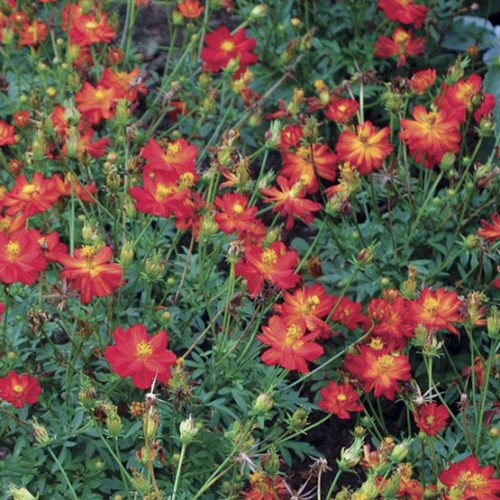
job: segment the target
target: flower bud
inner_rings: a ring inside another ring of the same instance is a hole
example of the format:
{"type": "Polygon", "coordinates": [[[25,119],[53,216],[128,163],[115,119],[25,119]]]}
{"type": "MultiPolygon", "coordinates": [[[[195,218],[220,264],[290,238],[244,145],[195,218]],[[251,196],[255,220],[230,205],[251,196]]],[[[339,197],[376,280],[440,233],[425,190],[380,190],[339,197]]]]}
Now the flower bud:
{"type": "Polygon", "coordinates": [[[182,421],[179,428],[180,436],[180,440],[183,445],[188,445],[192,442],[199,431],[199,426],[195,424],[194,420],[190,415],[189,418],[182,421]]]}
{"type": "Polygon", "coordinates": [[[267,474],[272,477],[276,475],[280,468],[280,460],[275,447],[271,447],[265,456],[263,457],[262,462],[263,467],[267,474]]]}
{"type": "Polygon", "coordinates": [[[400,480],[398,475],[394,474],[388,479],[384,488],[383,489],[383,498],[387,499],[398,498],[398,491],[400,487],[400,480]]]}
{"type": "Polygon", "coordinates": [[[498,316],[497,308],[495,306],[491,306],[490,315],[487,319],[487,327],[488,335],[492,338],[496,338],[500,331],[500,316],[498,316]]]}
{"type": "Polygon", "coordinates": [[[266,16],[268,7],[267,4],[263,3],[254,7],[250,13],[250,18],[253,19],[260,18],[266,16]]]}
{"type": "Polygon", "coordinates": [[[342,448],[339,463],[339,467],[344,470],[353,468],[359,463],[363,455],[362,446],[363,448],[363,439],[361,436],[357,436],[354,441],[352,445],[348,448],[342,448]]]}
{"type": "Polygon", "coordinates": [[[198,81],[198,83],[200,87],[204,90],[205,90],[209,89],[213,80],[212,76],[207,73],[203,73],[199,76],[198,81]]]}
{"type": "Polygon", "coordinates": [[[294,430],[298,431],[303,429],[307,424],[309,413],[309,411],[302,407],[299,407],[292,415],[290,422],[290,427],[294,430]]]}
{"type": "Polygon", "coordinates": [[[298,18],[295,17],[290,19],[290,24],[292,28],[296,29],[300,28],[300,27],[302,24],[301,20],[298,18]]]}
{"type": "Polygon", "coordinates": [[[42,447],[48,445],[51,441],[51,440],[45,427],[39,424],[35,421],[32,425],[32,433],[34,437],[36,443],[42,447]]]}
{"type": "Polygon", "coordinates": [[[151,485],[144,475],[139,473],[132,469],[132,476],[131,480],[133,488],[141,495],[147,495],[151,489],[151,485]]]}
{"type": "Polygon", "coordinates": [[[480,247],[481,245],[481,238],[476,234],[470,234],[465,238],[464,243],[464,247],[468,250],[473,250],[480,247]]]}
{"type": "Polygon", "coordinates": [[[123,267],[129,265],[132,261],[134,257],[134,251],[130,242],[126,241],[123,246],[120,253],[120,263],[123,267]]]}
{"type": "Polygon", "coordinates": [[[500,435],[500,428],[496,427],[491,427],[488,431],[489,436],[494,439],[498,438],[500,435]]]}
{"type": "Polygon", "coordinates": [[[152,412],[148,411],[143,414],[143,428],[144,434],[147,439],[151,439],[155,434],[158,428],[159,424],[159,417],[155,411],[152,412]]]}
{"type": "Polygon", "coordinates": [[[260,393],[256,399],[253,406],[254,410],[258,413],[266,413],[272,409],[274,405],[274,401],[271,396],[267,393],[260,393]]]}
{"type": "Polygon", "coordinates": [[[14,500],[36,500],[36,499],[26,488],[22,487],[23,488],[18,488],[13,484],[11,483],[7,492],[13,499],[14,500]]]}
{"type": "Polygon", "coordinates": [[[182,26],[184,21],[184,18],[182,14],[178,10],[174,10],[172,13],[172,17],[173,25],[176,26],[182,26]]]}
{"type": "Polygon", "coordinates": [[[51,86],[47,87],[45,92],[47,97],[51,99],[55,99],[57,96],[57,90],[55,87],[51,86]]]}
{"type": "Polygon", "coordinates": [[[493,136],[495,132],[495,123],[491,118],[487,117],[482,117],[479,124],[478,131],[479,136],[484,138],[493,136]]]}
{"type": "Polygon", "coordinates": [[[108,412],[105,422],[108,431],[110,436],[114,439],[118,438],[120,436],[122,428],[122,424],[120,416],[117,413],[116,407],[110,405],[108,412]]]}
{"type": "Polygon", "coordinates": [[[154,251],[152,257],[147,259],[145,263],[145,270],[148,277],[152,279],[157,279],[164,275],[164,264],[161,259],[160,254],[154,251]]]}
{"type": "Polygon", "coordinates": [[[408,455],[411,443],[411,440],[407,439],[402,442],[396,445],[393,449],[390,456],[391,460],[396,463],[402,462],[406,457],[408,455]]]}
{"type": "Polygon", "coordinates": [[[456,154],[452,151],[447,151],[447,152],[443,154],[440,164],[440,169],[446,172],[447,171],[451,170],[454,164],[456,159],[456,154]]]}

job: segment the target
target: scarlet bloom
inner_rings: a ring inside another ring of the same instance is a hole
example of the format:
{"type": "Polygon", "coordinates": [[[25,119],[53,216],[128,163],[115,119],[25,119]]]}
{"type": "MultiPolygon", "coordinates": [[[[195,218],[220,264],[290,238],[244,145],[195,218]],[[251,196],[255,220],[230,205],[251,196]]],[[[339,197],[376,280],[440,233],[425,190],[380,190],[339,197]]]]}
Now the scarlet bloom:
{"type": "Polygon", "coordinates": [[[21,45],[25,46],[34,45],[38,45],[41,41],[45,40],[46,36],[48,32],[47,26],[42,22],[35,19],[30,23],[26,23],[23,27],[21,34],[21,45]]]}
{"type": "Polygon", "coordinates": [[[494,95],[490,93],[486,93],[483,97],[480,107],[474,113],[474,117],[477,123],[481,122],[481,118],[490,115],[492,111],[495,107],[496,103],[494,95]]]}
{"type": "Polygon", "coordinates": [[[39,271],[45,269],[47,263],[44,257],[39,243],[36,234],[31,231],[27,232],[22,229],[8,235],[0,231],[0,281],[8,284],[19,281],[26,285],[32,284],[37,280],[39,271]]]}
{"type": "Polygon", "coordinates": [[[223,232],[230,234],[236,231],[241,232],[248,228],[251,223],[255,220],[255,214],[257,211],[257,207],[247,207],[248,197],[246,196],[233,193],[226,193],[222,198],[217,196],[214,202],[215,206],[221,210],[213,218],[223,232]]]}
{"type": "Polygon", "coordinates": [[[78,12],[75,8],[73,11],[73,16],[71,19],[71,28],[69,32],[69,36],[72,43],[82,47],[96,43],[102,42],[109,43],[113,39],[116,34],[114,30],[108,25],[107,16],[106,12],[101,12],[98,20],[95,15],[78,14],[78,12]]]}
{"type": "Polygon", "coordinates": [[[41,173],[36,171],[31,182],[28,181],[24,175],[19,175],[16,179],[15,183],[11,190],[7,193],[3,201],[4,206],[8,207],[6,211],[6,215],[14,215],[20,212],[26,217],[30,217],[37,213],[43,212],[51,208],[53,204],[59,198],[59,194],[55,187],[54,179],[45,179],[41,173]]]}
{"type": "Polygon", "coordinates": [[[70,172],[67,172],[63,179],[57,174],[52,175],[57,190],[61,196],[72,196],[72,194],[83,201],[93,204],[95,204],[95,194],[98,187],[93,183],[84,186],[78,182],[70,172]]]}
{"type": "Polygon", "coordinates": [[[429,112],[421,106],[414,106],[412,113],[414,119],[401,119],[401,131],[398,136],[409,146],[410,152],[417,162],[420,162],[425,153],[424,167],[430,168],[441,162],[444,153],[450,151],[458,153],[461,135],[458,129],[458,123],[455,118],[449,116],[446,112],[441,110],[429,112]]]}
{"type": "Polygon", "coordinates": [[[298,147],[303,136],[303,132],[301,126],[289,125],[281,130],[280,135],[280,144],[279,146],[282,151],[285,151],[292,148],[298,147]]]}
{"type": "Polygon", "coordinates": [[[383,395],[388,399],[393,400],[395,392],[400,392],[398,381],[406,381],[411,379],[411,368],[406,355],[392,353],[389,349],[385,348],[379,349],[373,349],[371,346],[359,345],[359,355],[346,354],[343,367],[353,375],[357,377],[359,381],[365,384],[364,389],[366,393],[374,389],[374,396],[377,397],[383,395]]]}
{"type": "Polygon", "coordinates": [[[446,111],[448,115],[454,117],[460,125],[465,123],[467,111],[473,111],[473,98],[480,95],[482,84],[482,79],[478,74],[473,74],[468,77],[466,81],[460,80],[447,88],[443,82],[443,92],[435,100],[435,104],[442,110],[446,111]]]}
{"type": "Polygon", "coordinates": [[[98,124],[103,118],[108,120],[113,118],[114,114],[114,110],[113,107],[116,102],[117,98],[114,88],[106,88],[101,85],[94,87],[88,82],[84,82],[81,90],[75,94],[75,101],[78,103],[77,108],[93,125],[98,124]]]}
{"type": "Polygon", "coordinates": [[[199,0],[185,0],[176,6],[178,10],[183,16],[183,17],[191,19],[200,17],[204,10],[204,6],[200,6],[199,0]]]}
{"type": "Polygon", "coordinates": [[[437,432],[446,427],[449,417],[449,413],[444,405],[438,405],[435,403],[428,403],[417,408],[413,413],[415,421],[419,429],[429,435],[437,436],[437,432]]]}
{"type": "Polygon", "coordinates": [[[479,466],[478,459],[474,456],[470,456],[454,465],[451,461],[448,469],[443,470],[439,476],[439,479],[446,487],[449,493],[444,495],[445,500],[461,499],[492,500],[498,500],[498,494],[500,491],[500,479],[493,478],[495,471],[494,466],[487,466],[483,467],[479,466]]]}
{"type": "Polygon", "coordinates": [[[342,124],[351,119],[355,115],[359,108],[358,101],[351,99],[342,98],[332,101],[326,110],[325,115],[326,113],[327,118],[338,123],[342,124]]]}
{"type": "Polygon", "coordinates": [[[304,198],[306,194],[306,187],[300,178],[294,185],[285,176],[278,176],[276,181],[282,190],[273,187],[266,189],[264,188],[259,191],[268,198],[264,199],[264,203],[275,203],[272,213],[279,212],[283,217],[287,217],[285,228],[287,230],[291,229],[294,224],[294,216],[303,220],[306,224],[314,220],[313,212],[320,210],[322,206],[321,204],[304,198]]]}
{"type": "Polygon", "coordinates": [[[276,500],[276,496],[280,500],[288,497],[288,490],[280,477],[274,477],[271,479],[268,475],[264,476],[262,472],[257,471],[249,475],[250,481],[250,490],[242,492],[244,500],[276,500]]]}
{"type": "Polygon", "coordinates": [[[9,125],[5,122],[0,120],[0,146],[16,144],[17,141],[15,135],[15,130],[13,126],[9,125]]]}
{"type": "Polygon", "coordinates": [[[362,306],[359,302],[351,301],[345,296],[339,301],[339,297],[334,297],[334,305],[332,309],[334,309],[330,316],[331,322],[339,322],[349,330],[355,330],[359,325],[366,318],[364,314],[362,314],[362,306]]]}
{"type": "Polygon", "coordinates": [[[13,118],[16,124],[19,128],[24,128],[28,126],[30,122],[30,116],[28,111],[27,110],[23,110],[13,114],[13,118]]]}
{"type": "Polygon", "coordinates": [[[296,370],[301,373],[305,373],[309,371],[306,361],[313,361],[322,355],[324,351],[323,347],[312,341],[317,337],[317,333],[304,334],[305,330],[298,324],[286,325],[280,316],[274,315],[269,320],[268,325],[262,327],[263,335],[257,335],[257,338],[263,343],[270,346],[261,356],[261,360],[268,365],[274,365],[278,364],[284,368],[291,370],[296,370]]]}
{"type": "Polygon", "coordinates": [[[360,175],[368,175],[372,170],[380,167],[385,159],[393,150],[393,145],[388,142],[390,131],[390,127],[385,127],[378,131],[370,121],[366,121],[362,124],[359,124],[356,129],[356,133],[345,129],[340,135],[336,145],[336,150],[340,161],[347,162],[357,166],[360,175]]]}
{"type": "Polygon", "coordinates": [[[326,317],[333,305],[335,299],[330,295],[325,293],[325,289],[322,285],[315,283],[309,289],[305,286],[296,289],[293,293],[284,292],[284,303],[274,305],[274,310],[281,315],[287,325],[296,323],[310,331],[319,331],[321,336],[327,338],[331,335],[331,330],[327,323],[320,318],[326,317]]]}
{"type": "Polygon", "coordinates": [[[337,156],[331,151],[327,145],[322,144],[314,144],[307,147],[303,146],[299,147],[296,153],[286,152],[282,152],[283,160],[283,165],[280,173],[289,178],[293,184],[300,180],[303,186],[307,188],[307,192],[313,194],[319,191],[319,185],[316,174],[323,179],[332,181],[336,179],[337,161],[337,156]]]}
{"type": "Polygon", "coordinates": [[[419,29],[423,24],[429,11],[428,7],[419,4],[415,4],[413,0],[379,0],[378,7],[383,10],[389,20],[395,22],[399,21],[404,24],[412,24],[419,29]]]}
{"type": "Polygon", "coordinates": [[[106,348],[105,353],[105,358],[111,365],[112,370],[121,377],[131,376],[133,385],[140,389],[146,389],[150,387],[155,377],[158,382],[167,383],[171,376],[170,366],[176,363],[176,356],[172,351],[166,350],[168,339],[167,333],[162,330],[152,337],[148,336],[145,326],[141,324],[136,324],[125,330],[120,327],[115,330],[113,335],[115,344],[106,348]]]}
{"type": "Polygon", "coordinates": [[[236,276],[242,276],[246,279],[248,290],[253,297],[259,292],[264,281],[267,280],[276,285],[278,289],[294,288],[300,278],[294,271],[296,266],[297,254],[294,249],[287,251],[285,245],[281,242],[274,242],[266,249],[257,246],[249,245],[245,252],[245,261],[241,260],[236,263],[235,270],[236,276]]]}
{"type": "Polygon", "coordinates": [[[126,98],[132,102],[137,98],[138,92],[142,94],[146,94],[147,90],[144,83],[140,77],[140,69],[135,67],[131,72],[121,71],[114,71],[108,68],[104,68],[99,84],[106,88],[114,90],[117,98],[126,98]]]}
{"type": "Polygon", "coordinates": [[[6,377],[0,377],[0,399],[12,404],[15,407],[22,408],[25,403],[31,405],[36,403],[41,392],[41,388],[37,379],[26,374],[19,375],[13,371],[9,371],[6,377]]]}
{"type": "Polygon", "coordinates": [[[191,172],[197,180],[195,172],[195,162],[198,151],[195,145],[188,144],[183,137],[172,142],[164,141],[161,146],[155,139],[150,138],[147,144],[143,149],[141,154],[148,162],[144,170],[145,173],[158,172],[175,172],[179,174],[187,172],[191,172]],[[161,147],[166,145],[166,151],[161,147]]]}
{"type": "Polygon", "coordinates": [[[481,219],[481,224],[484,226],[478,230],[477,234],[482,237],[486,239],[490,243],[492,243],[500,238],[500,214],[492,214],[490,215],[492,223],[488,222],[487,220],[481,219]]]}
{"type": "Polygon", "coordinates": [[[406,64],[406,56],[410,55],[415,56],[423,54],[425,49],[425,40],[419,37],[413,39],[411,30],[406,31],[400,27],[396,27],[391,39],[381,34],[375,44],[376,49],[374,53],[376,57],[386,58],[387,57],[398,56],[397,68],[399,69],[406,64]]]}
{"type": "Polygon", "coordinates": [[[239,57],[239,65],[238,69],[233,76],[237,78],[246,71],[246,66],[255,64],[258,60],[257,56],[251,52],[256,47],[256,40],[253,38],[245,38],[245,28],[241,28],[233,36],[226,26],[222,26],[212,32],[206,34],[204,41],[205,45],[201,52],[201,58],[204,62],[203,68],[213,72],[218,72],[223,68],[225,68],[230,60],[239,57]]]}
{"type": "Polygon", "coordinates": [[[363,406],[358,402],[359,394],[354,390],[350,384],[341,384],[339,385],[332,381],[328,383],[328,388],[322,387],[321,390],[321,395],[323,399],[318,402],[318,406],[324,410],[329,412],[337,416],[341,419],[349,419],[350,415],[349,412],[358,412],[363,410],[363,406]]]}
{"type": "Polygon", "coordinates": [[[445,329],[458,335],[458,331],[451,323],[460,321],[460,315],[459,310],[462,305],[462,302],[454,291],[446,291],[442,288],[438,288],[435,292],[428,288],[423,288],[417,301],[409,301],[408,305],[409,309],[409,313],[415,325],[421,324],[428,328],[432,328],[436,330],[445,329]]]}
{"type": "Polygon", "coordinates": [[[434,84],[436,77],[436,69],[429,68],[425,70],[417,71],[409,80],[409,84],[412,90],[418,95],[422,95],[434,84]]]}
{"type": "Polygon", "coordinates": [[[59,257],[68,255],[68,250],[67,246],[63,243],[59,241],[59,235],[57,231],[44,235],[40,234],[38,230],[32,229],[33,235],[36,235],[38,243],[39,243],[42,251],[43,256],[48,260],[46,261],[59,262],[59,257]]]}
{"type": "Polygon", "coordinates": [[[73,288],[80,290],[81,298],[81,303],[85,304],[91,301],[94,296],[101,297],[109,295],[117,288],[121,285],[123,271],[120,265],[116,263],[108,263],[112,255],[112,249],[108,246],[104,246],[96,253],[94,246],[85,246],[80,249],[76,249],[73,256],[68,255],[59,257],[59,261],[64,267],[60,274],[60,278],[67,278],[71,283],[73,288]]]}

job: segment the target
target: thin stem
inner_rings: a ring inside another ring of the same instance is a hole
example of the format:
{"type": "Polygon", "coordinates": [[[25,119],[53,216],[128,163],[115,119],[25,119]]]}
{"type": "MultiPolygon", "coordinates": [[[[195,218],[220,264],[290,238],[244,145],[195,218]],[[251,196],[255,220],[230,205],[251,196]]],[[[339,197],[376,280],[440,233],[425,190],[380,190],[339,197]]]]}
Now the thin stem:
{"type": "Polygon", "coordinates": [[[57,458],[50,447],[47,447],[47,450],[59,468],[67,484],[72,496],[74,500],[78,500],[78,498],[68,477],[62,465],[57,458]]]}
{"type": "Polygon", "coordinates": [[[181,469],[184,458],[187,445],[184,443],[182,446],[179,460],[176,473],[172,496],[172,500],[175,500],[177,494],[181,473],[181,469]]]}

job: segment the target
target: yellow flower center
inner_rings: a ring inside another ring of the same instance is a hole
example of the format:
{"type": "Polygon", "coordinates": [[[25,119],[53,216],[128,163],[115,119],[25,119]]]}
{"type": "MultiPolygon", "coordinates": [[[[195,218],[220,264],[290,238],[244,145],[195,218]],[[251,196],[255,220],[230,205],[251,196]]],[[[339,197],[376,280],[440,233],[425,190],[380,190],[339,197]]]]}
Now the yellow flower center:
{"type": "Polygon", "coordinates": [[[379,338],[375,338],[371,340],[370,345],[371,348],[378,351],[379,350],[383,349],[384,345],[381,339],[379,338]]]}
{"type": "Polygon", "coordinates": [[[400,31],[395,35],[394,40],[398,45],[399,47],[404,49],[404,46],[410,38],[408,33],[401,31],[400,31]]]}
{"type": "Polygon", "coordinates": [[[426,420],[427,424],[432,425],[433,421],[434,423],[435,417],[432,415],[428,415],[430,416],[427,416],[426,420]]]}
{"type": "Polygon", "coordinates": [[[180,145],[177,143],[169,143],[167,147],[167,158],[171,159],[178,153],[180,149],[180,145]]]}
{"type": "Polygon", "coordinates": [[[95,249],[94,247],[90,245],[86,245],[81,248],[81,255],[85,260],[90,261],[92,260],[95,254],[95,249]]]}
{"type": "Polygon", "coordinates": [[[320,303],[320,301],[317,295],[313,295],[313,296],[308,297],[305,302],[304,312],[307,314],[308,313],[309,313],[317,307],[320,303]]]}
{"type": "Polygon", "coordinates": [[[473,87],[470,83],[466,83],[458,87],[457,94],[457,98],[465,103],[468,103],[471,99],[474,93],[474,91],[473,87]]]}
{"type": "Polygon", "coordinates": [[[428,128],[429,129],[435,128],[433,127],[435,126],[437,119],[437,112],[433,111],[429,113],[425,119],[426,124],[427,122],[428,128]]]}
{"type": "Polygon", "coordinates": [[[6,233],[7,233],[10,228],[11,222],[7,217],[0,219],[0,231],[6,233]]]}
{"type": "Polygon", "coordinates": [[[141,341],[137,344],[136,349],[136,354],[139,359],[145,359],[151,356],[153,352],[153,349],[149,341],[141,341]]]}
{"type": "Polygon", "coordinates": [[[220,48],[224,51],[229,53],[229,52],[233,51],[235,47],[234,43],[230,40],[226,40],[221,43],[220,48]]]}
{"type": "Polygon", "coordinates": [[[463,491],[468,487],[473,490],[482,487],[486,482],[484,476],[478,473],[472,473],[469,471],[465,471],[467,472],[462,473],[460,477],[455,486],[463,491]]]}
{"type": "Polygon", "coordinates": [[[19,395],[20,394],[22,394],[24,390],[23,386],[22,386],[18,384],[14,384],[12,388],[15,393],[19,395]]]}
{"type": "Polygon", "coordinates": [[[293,324],[287,328],[287,331],[285,340],[285,344],[288,346],[293,345],[298,339],[302,337],[302,332],[299,326],[295,324],[293,324]]]}
{"type": "Polygon", "coordinates": [[[85,25],[86,29],[91,30],[95,29],[97,27],[97,23],[95,21],[91,20],[90,20],[85,23],[85,25]]]}
{"type": "Polygon", "coordinates": [[[30,195],[37,190],[37,187],[33,184],[28,184],[22,187],[21,194],[22,196],[26,197],[30,195]]]}
{"type": "Polygon", "coordinates": [[[16,241],[9,241],[6,246],[7,260],[12,261],[16,259],[20,251],[20,246],[18,242],[16,241]]]}
{"type": "Polygon", "coordinates": [[[164,201],[168,195],[172,193],[172,189],[164,184],[162,183],[158,183],[156,187],[156,200],[160,202],[164,201]]]}
{"type": "Polygon", "coordinates": [[[262,254],[261,261],[264,264],[268,264],[272,265],[276,264],[277,260],[277,256],[275,251],[269,248],[264,250],[262,254]]]}
{"type": "Polygon", "coordinates": [[[303,146],[300,146],[297,151],[297,155],[304,160],[310,161],[310,153],[309,149],[303,146]]]}
{"type": "Polygon", "coordinates": [[[337,400],[340,401],[345,401],[347,399],[345,394],[342,393],[337,395],[337,400]]]}
{"type": "Polygon", "coordinates": [[[424,307],[427,312],[432,315],[436,315],[437,310],[439,305],[439,302],[434,298],[430,297],[426,299],[424,303],[424,307]]]}
{"type": "Polygon", "coordinates": [[[95,93],[95,98],[98,100],[100,100],[104,98],[105,97],[105,93],[104,90],[100,89],[98,89],[95,93]]]}
{"type": "Polygon", "coordinates": [[[232,210],[234,215],[240,215],[243,211],[243,206],[239,203],[238,202],[234,204],[232,210]]]}
{"type": "Polygon", "coordinates": [[[392,368],[392,367],[394,363],[393,357],[390,355],[384,355],[379,358],[378,363],[379,372],[392,368]]]}
{"type": "Polygon", "coordinates": [[[194,184],[194,175],[190,172],[184,172],[179,178],[179,187],[182,188],[189,188],[193,186],[194,184]]]}

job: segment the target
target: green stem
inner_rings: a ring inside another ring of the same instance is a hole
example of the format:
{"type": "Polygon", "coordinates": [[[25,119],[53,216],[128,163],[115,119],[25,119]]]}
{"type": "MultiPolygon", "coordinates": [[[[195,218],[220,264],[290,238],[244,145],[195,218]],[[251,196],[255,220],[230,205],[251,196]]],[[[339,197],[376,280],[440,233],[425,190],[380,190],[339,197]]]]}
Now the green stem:
{"type": "Polygon", "coordinates": [[[47,450],[59,468],[67,484],[72,496],[74,500],[78,500],[78,498],[68,477],[62,465],[57,458],[50,447],[47,447],[47,450]]]}
{"type": "Polygon", "coordinates": [[[181,469],[184,458],[187,445],[184,443],[182,446],[179,460],[176,473],[172,496],[172,500],[175,500],[177,494],[181,473],[181,469]]]}
{"type": "MultiPolygon", "coordinates": [[[[339,468],[328,490],[326,497],[325,497],[327,500],[331,498],[335,487],[341,474],[342,474],[342,469],[339,468]]],[[[319,490],[318,492],[319,496],[321,493],[319,490]]]]}

